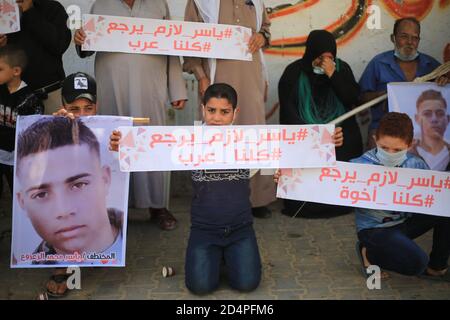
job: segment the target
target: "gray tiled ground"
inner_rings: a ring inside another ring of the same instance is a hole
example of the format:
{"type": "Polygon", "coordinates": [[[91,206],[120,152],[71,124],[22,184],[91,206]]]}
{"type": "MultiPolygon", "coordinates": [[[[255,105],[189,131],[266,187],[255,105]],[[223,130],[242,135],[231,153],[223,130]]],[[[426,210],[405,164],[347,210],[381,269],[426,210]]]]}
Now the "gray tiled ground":
{"type": "MultiPolygon", "coordinates": [[[[255,228],[257,233],[263,265],[263,276],[259,288],[253,292],[244,294],[231,290],[225,283],[213,294],[201,297],[197,297],[189,293],[184,285],[184,257],[189,229],[189,198],[173,198],[170,207],[179,221],[179,226],[176,230],[169,232],[160,231],[155,225],[148,223],[146,211],[131,210],[128,224],[127,267],[118,269],[82,269],[82,290],[70,292],[67,299],[259,299],[263,300],[268,299],[450,299],[450,284],[424,280],[392,274],[390,279],[382,282],[382,290],[368,290],[359,272],[358,260],[354,251],[355,235],[353,217],[349,215],[328,219],[307,220],[303,219],[293,219],[280,214],[280,203],[275,203],[272,207],[274,214],[271,219],[255,221],[255,228]],[[172,266],[176,272],[175,276],[168,278],[162,278],[161,271],[163,265],[172,266]]],[[[0,299],[33,299],[42,288],[49,274],[49,270],[14,270],[9,268],[10,236],[0,241],[0,299]]],[[[4,192],[0,205],[0,230],[8,229],[11,221],[10,201],[9,196],[4,192]]],[[[430,249],[431,235],[429,233],[419,239],[419,243],[425,248],[430,249]]]]}

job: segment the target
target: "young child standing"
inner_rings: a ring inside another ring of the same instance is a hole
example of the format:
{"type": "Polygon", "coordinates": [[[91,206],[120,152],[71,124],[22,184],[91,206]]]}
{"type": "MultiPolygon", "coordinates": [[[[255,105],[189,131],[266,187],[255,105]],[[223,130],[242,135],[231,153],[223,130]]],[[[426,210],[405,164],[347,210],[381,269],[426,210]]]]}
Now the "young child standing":
{"type": "Polygon", "coordinates": [[[24,81],[20,80],[27,63],[27,58],[24,51],[13,46],[8,45],[0,48],[0,196],[2,192],[2,183],[3,175],[5,175],[12,194],[13,190],[13,169],[14,161],[15,131],[17,116],[20,115],[43,114],[44,110],[44,106],[40,100],[31,90],[24,81]]]}

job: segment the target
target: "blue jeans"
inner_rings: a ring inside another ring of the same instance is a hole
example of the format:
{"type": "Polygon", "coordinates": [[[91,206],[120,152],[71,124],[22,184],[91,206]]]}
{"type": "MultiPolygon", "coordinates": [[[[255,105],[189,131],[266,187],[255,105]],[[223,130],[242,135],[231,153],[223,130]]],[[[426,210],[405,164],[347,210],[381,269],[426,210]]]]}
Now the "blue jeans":
{"type": "Polygon", "coordinates": [[[207,230],[192,226],[186,255],[185,268],[185,282],[188,289],[195,294],[204,294],[212,292],[219,286],[220,270],[223,261],[226,267],[229,284],[234,289],[247,292],[256,289],[260,283],[261,275],[261,265],[258,247],[254,231],[251,224],[234,228],[225,228],[214,230],[207,230]]]}
{"type": "Polygon", "coordinates": [[[358,233],[358,237],[362,245],[367,248],[367,257],[371,264],[378,265],[381,269],[390,270],[405,275],[418,275],[424,272],[427,266],[435,270],[442,270],[448,267],[448,261],[450,254],[450,218],[418,214],[414,214],[403,223],[392,227],[367,229],[362,230],[358,233]],[[433,229],[433,240],[432,249],[429,257],[413,240],[431,229],[433,229]]]}

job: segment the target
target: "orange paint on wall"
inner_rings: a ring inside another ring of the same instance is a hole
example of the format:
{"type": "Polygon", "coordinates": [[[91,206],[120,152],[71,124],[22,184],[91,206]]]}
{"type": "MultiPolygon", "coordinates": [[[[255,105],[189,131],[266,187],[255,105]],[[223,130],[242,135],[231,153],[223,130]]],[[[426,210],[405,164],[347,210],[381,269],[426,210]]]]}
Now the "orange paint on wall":
{"type": "Polygon", "coordinates": [[[397,18],[410,17],[412,16],[421,21],[429,13],[433,6],[434,0],[404,0],[400,2],[393,0],[381,0],[382,3],[386,9],[393,17],[397,18]]]}
{"type": "Polygon", "coordinates": [[[445,8],[450,5],[450,0],[440,0],[439,4],[440,8],[445,8]]]}
{"type": "Polygon", "coordinates": [[[310,0],[299,4],[293,5],[286,8],[280,10],[274,13],[269,14],[269,18],[272,19],[280,17],[291,14],[297,12],[314,5],[320,1],[321,0],[310,0]]]}
{"type": "MultiPolygon", "coordinates": [[[[344,23],[348,20],[348,17],[351,17],[356,10],[357,5],[357,1],[353,0],[352,3],[351,7],[343,14],[342,14],[340,18],[331,24],[325,27],[324,29],[331,32],[337,27],[338,27],[344,23]]],[[[294,37],[279,39],[273,40],[271,41],[271,45],[282,45],[300,43],[305,42],[307,38],[307,34],[306,36],[294,37]]]]}
{"type": "MultiPolygon", "coordinates": [[[[340,18],[324,28],[326,30],[330,32],[334,31],[338,28],[343,25],[354,15],[358,8],[357,9],[358,4],[357,0],[353,0],[351,6],[340,18]]],[[[364,15],[353,28],[347,31],[347,32],[337,39],[337,45],[341,46],[349,42],[361,29],[364,25],[367,19],[368,15],[367,10],[365,10],[364,15]]],[[[267,54],[287,56],[302,56],[304,53],[304,47],[300,47],[286,48],[270,48],[264,51],[267,54]]],[[[270,44],[280,46],[299,43],[303,43],[307,41],[307,36],[301,36],[299,37],[295,37],[272,40],[270,44]]],[[[367,7],[372,4],[372,0],[367,0],[367,7]]]]}

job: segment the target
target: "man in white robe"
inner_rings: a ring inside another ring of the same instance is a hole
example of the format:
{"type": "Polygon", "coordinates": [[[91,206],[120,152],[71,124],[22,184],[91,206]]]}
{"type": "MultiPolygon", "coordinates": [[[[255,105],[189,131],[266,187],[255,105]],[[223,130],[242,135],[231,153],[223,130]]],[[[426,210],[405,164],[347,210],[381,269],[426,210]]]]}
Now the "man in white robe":
{"type": "MultiPolygon", "coordinates": [[[[98,105],[100,114],[139,117],[149,117],[152,125],[164,125],[166,114],[166,102],[170,101],[173,108],[182,109],[187,99],[186,87],[182,75],[182,70],[179,57],[159,55],[129,54],[124,53],[98,52],[95,58],[95,74],[98,86],[98,105]]],[[[152,220],[158,223],[163,230],[171,230],[176,227],[177,221],[167,209],[168,197],[168,175],[162,172],[144,172],[131,174],[130,205],[137,208],[149,208],[152,220]]],[[[170,14],[166,0],[96,0],[91,9],[91,14],[157,19],[170,19],[170,14]]],[[[77,30],[74,38],[80,58],[94,54],[94,52],[81,51],[80,48],[85,38],[84,30],[77,30]]]]}

